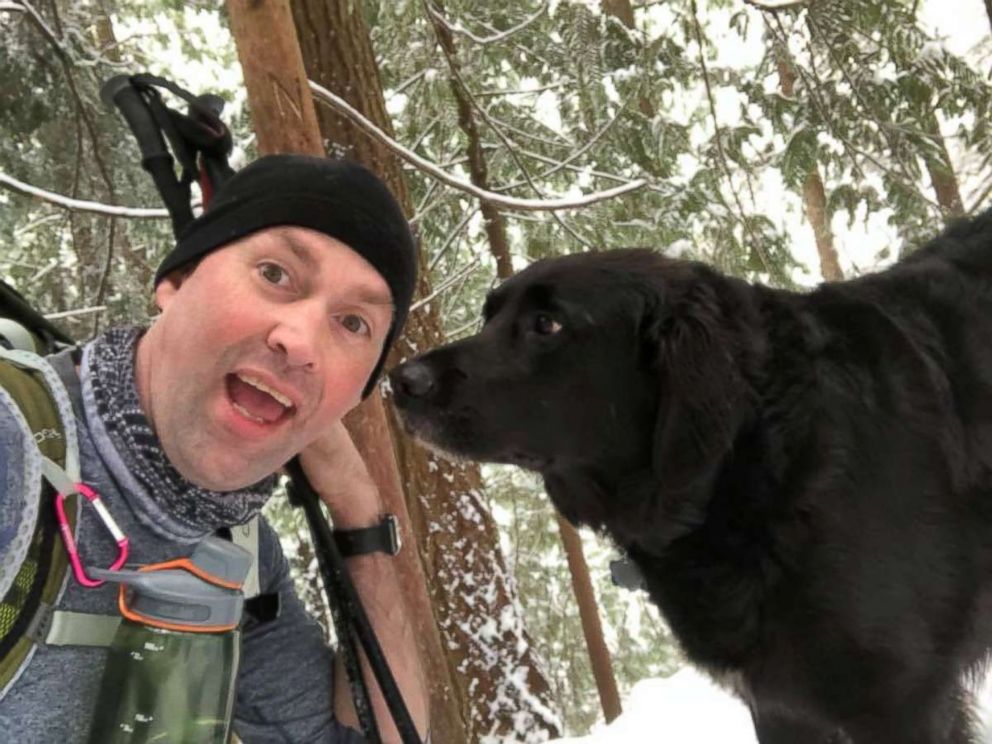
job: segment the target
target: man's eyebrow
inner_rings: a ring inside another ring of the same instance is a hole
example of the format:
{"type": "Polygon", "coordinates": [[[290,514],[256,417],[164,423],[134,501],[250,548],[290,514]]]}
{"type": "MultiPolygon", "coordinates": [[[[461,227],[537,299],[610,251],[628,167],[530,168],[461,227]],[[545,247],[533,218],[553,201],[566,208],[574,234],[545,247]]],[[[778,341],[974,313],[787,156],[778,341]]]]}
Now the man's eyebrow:
{"type": "Polygon", "coordinates": [[[288,234],[284,233],[282,237],[285,243],[291,251],[309,270],[314,271],[317,267],[317,262],[307,247],[288,234]]]}
{"type": "MultiPolygon", "coordinates": [[[[392,308],[394,304],[390,293],[367,287],[357,287],[353,293],[354,298],[359,304],[374,305],[383,305],[392,308]]],[[[283,239],[293,254],[312,272],[316,272],[318,268],[318,263],[307,246],[301,243],[290,235],[284,234],[283,239]]]]}
{"type": "Polygon", "coordinates": [[[370,288],[362,287],[355,290],[354,295],[355,299],[361,304],[374,305],[382,305],[392,308],[394,303],[391,296],[388,292],[384,293],[370,288]]]}

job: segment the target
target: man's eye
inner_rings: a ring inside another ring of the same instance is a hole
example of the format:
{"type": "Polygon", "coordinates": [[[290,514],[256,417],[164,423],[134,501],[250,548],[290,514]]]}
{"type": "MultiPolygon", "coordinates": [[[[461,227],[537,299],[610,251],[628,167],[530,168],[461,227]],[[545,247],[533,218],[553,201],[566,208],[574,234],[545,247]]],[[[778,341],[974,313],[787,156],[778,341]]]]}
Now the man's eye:
{"type": "Polygon", "coordinates": [[[351,333],[358,334],[368,334],[370,331],[368,324],[361,316],[349,314],[351,315],[346,315],[341,318],[341,323],[344,328],[351,333]]]}
{"type": "Polygon", "coordinates": [[[552,335],[557,333],[562,329],[562,325],[558,321],[554,320],[551,316],[543,314],[535,315],[533,331],[541,335],[552,335]]]}
{"type": "Polygon", "coordinates": [[[277,286],[281,284],[281,279],[288,278],[288,274],[282,267],[277,264],[265,262],[259,265],[259,272],[266,281],[277,286]]]}

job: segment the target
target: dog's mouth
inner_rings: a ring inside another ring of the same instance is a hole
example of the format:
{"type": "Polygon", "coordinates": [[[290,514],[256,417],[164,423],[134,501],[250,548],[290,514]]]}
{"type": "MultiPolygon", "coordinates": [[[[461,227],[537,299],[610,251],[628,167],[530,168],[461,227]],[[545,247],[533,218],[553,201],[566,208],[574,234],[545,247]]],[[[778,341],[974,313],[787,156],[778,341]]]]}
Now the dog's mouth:
{"type": "Polygon", "coordinates": [[[541,472],[551,467],[553,459],[547,456],[530,453],[517,446],[495,443],[479,432],[477,418],[467,411],[456,413],[434,410],[429,415],[413,413],[401,408],[399,412],[401,421],[407,433],[435,452],[449,460],[485,462],[514,465],[529,470],[541,472]]]}

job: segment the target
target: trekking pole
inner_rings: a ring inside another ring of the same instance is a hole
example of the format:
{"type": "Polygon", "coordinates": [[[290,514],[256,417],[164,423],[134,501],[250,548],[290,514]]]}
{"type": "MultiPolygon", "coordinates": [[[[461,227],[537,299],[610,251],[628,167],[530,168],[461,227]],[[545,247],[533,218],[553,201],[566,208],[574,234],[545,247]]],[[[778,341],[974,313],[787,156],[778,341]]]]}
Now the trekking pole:
{"type": "MultiPolygon", "coordinates": [[[[285,467],[291,478],[290,493],[291,502],[303,508],[317,549],[318,562],[324,579],[325,587],[332,600],[332,611],[339,638],[343,643],[343,636],[357,636],[404,744],[421,744],[420,738],[355,588],[346,569],[330,528],[319,507],[319,497],[306,477],[297,456],[285,467]],[[342,618],[340,625],[333,604],[338,604],[342,618]]],[[[364,704],[370,705],[360,666],[356,670],[365,695],[364,704]]],[[[373,739],[366,730],[365,734],[370,742],[380,742],[379,733],[376,727],[373,739]]],[[[374,715],[370,708],[369,712],[374,726],[374,715]]],[[[354,696],[355,680],[351,680],[354,696]]]]}
{"type": "Polygon", "coordinates": [[[100,96],[105,105],[119,109],[137,141],[142,155],[141,165],[150,174],[171,218],[174,233],[177,237],[184,226],[194,219],[190,204],[190,190],[188,184],[184,185],[175,177],[174,160],[166,145],[162,132],[141,92],[133,85],[129,76],[119,75],[108,80],[101,89],[100,96]]]}

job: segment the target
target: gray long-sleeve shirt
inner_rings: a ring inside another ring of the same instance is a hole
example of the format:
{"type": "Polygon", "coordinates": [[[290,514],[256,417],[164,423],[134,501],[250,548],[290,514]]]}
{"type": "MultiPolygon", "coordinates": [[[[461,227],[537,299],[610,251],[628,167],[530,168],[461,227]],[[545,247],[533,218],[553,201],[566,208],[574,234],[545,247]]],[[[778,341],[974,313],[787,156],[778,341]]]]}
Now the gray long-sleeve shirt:
{"type": "MultiPolygon", "coordinates": [[[[281,607],[278,619],[245,627],[237,686],[234,729],[246,744],[329,742],[335,744],[361,744],[362,736],[332,718],[332,653],[323,640],[318,624],[310,618],[296,595],[276,533],[262,518],[259,533],[259,579],[262,593],[278,593],[281,607]]],[[[0,741],[15,744],[70,744],[85,742],[108,651],[104,648],[72,646],[39,646],[29,664],[0,701],[0,741]]],[[[122,482],[119,456],[100,426],[92,426],[96,412],[84,400],[71,357],[65,353],[50,358],[69,390],[77,422],[82,479],[98,492],[131,543],[129,564],[155,563],[188,555],[194,546],[168,541],[141,524],[127,496],[130,489],[142,488],[137,481],[122,482]]],[[[117,547],[92,509],[84,506],[76,534],[85,565],[108,566],[116,557],[117,547]]],[[[88,589],[70,578],[57,609],[116,615],[117,587],[109,584],[88,589]]],[[[9,461],[3,444],[17,441],[14,418],[0,398],[0,464],[9,461]]],[[[26,484],[18,484],[16,470],[6,468],[6,477],[0,477],[0,501],[26,484]]],[[[13,559],[0,553],[0,561],[13,559]]]]}

